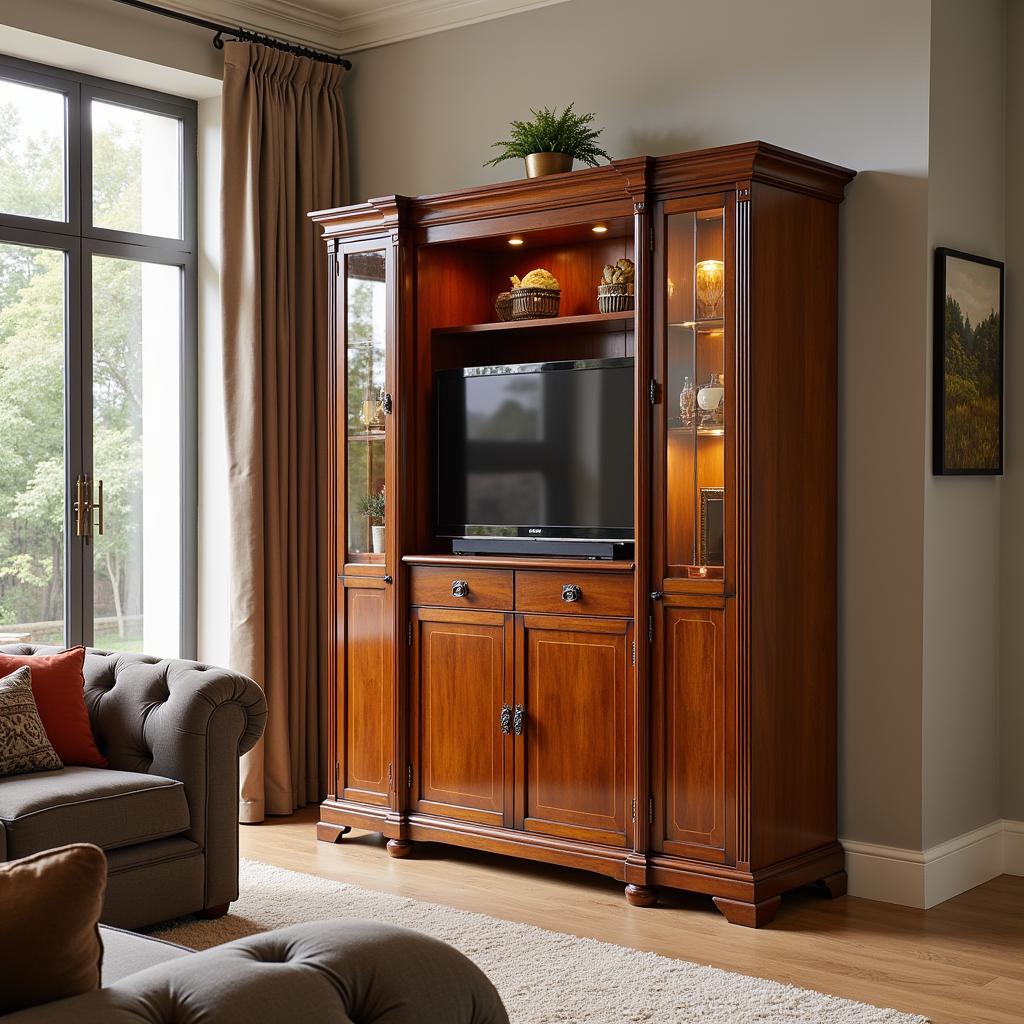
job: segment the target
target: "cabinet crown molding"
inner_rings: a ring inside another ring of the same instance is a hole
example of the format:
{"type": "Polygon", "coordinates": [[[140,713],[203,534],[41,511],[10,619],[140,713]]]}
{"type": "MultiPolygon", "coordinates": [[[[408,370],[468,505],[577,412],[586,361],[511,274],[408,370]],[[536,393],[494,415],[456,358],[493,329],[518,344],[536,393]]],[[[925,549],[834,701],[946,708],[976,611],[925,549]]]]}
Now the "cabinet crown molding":
{"type": "Polygon", "coordinates": [[[778,185],[836,203],[842,200],[845,188],[857,172],[759,141],[659,157],[641,156],[614,160],[608,165],[530,179],[523,178],[412,198],[399,196],[377,198],[336,210],[317,211],[309,216],[323,227],[326,237],[358,236],[379,229],[382,233],[395,224],[424,230],[472,222],[482,234],[487,228],[501,234],[500,218],[593,207],[595,216],[633,216],[637,201],[646,196],[656,200],[705,193],[712,187],[731,192],[740,181],[778,185]]]}

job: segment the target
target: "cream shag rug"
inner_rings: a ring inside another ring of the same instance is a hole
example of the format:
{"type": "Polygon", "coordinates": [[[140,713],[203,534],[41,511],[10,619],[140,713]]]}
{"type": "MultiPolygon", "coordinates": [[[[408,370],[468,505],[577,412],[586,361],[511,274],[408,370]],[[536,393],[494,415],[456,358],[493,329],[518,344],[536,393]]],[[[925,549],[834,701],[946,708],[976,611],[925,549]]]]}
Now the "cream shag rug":
{"type": "Polygon", "coordinates": [[[226,917],[215,921],[185,920],[155,934],[161,938],[199,950],[247,935],[312,920],[347,918],[388,922],[427,933],[461,950],[484,970],[501,994],[513,1024],[756,1024],[926,1024],[928,1019],[640,951],[358,887],[249,861],[241,862],[240,897],[226,917]]]}

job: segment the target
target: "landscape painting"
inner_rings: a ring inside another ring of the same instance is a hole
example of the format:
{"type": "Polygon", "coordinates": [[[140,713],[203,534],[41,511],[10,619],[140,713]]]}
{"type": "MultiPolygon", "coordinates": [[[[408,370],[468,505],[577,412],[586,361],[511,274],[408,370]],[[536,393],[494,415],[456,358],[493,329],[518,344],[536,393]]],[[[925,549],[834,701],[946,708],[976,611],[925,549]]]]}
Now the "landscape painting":
{"type": "Polygon", "coordinates": [[[1003,395],[1002,376],[1003,354],[1003,263],[944,248],[936,248],[935,315],[934,473],[948,475],[1001,475],[1003,460],[1003,395]]]}

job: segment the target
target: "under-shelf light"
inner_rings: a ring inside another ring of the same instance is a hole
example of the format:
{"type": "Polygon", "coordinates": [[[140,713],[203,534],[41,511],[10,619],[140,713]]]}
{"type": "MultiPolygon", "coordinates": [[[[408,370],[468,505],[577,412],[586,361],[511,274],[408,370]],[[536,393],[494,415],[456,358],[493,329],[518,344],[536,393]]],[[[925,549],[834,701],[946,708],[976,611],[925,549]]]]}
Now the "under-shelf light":
{"type": "Polygon", "coordinates": [[[596,234],[605,234],[608,230],[608,226],[601,224],[592,226],[592,232],[596,234]]]}
{"type": "Polygon", "coordinates": [[[520,246],[524,244],[524,239],[517,236],[515,236],[508,239],[508,244],[512,246],[520,246]]]}

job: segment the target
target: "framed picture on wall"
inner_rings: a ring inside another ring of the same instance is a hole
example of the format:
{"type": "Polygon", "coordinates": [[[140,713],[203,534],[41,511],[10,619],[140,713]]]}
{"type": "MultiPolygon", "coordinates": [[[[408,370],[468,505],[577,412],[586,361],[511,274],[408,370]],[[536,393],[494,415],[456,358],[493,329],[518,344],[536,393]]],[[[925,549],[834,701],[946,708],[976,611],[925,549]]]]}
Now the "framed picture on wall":
{"type": "Polygon", "coordinates": [[[933,472],[942,475],[1001,475],[1003,471],[1003,301],[1004,263],[940,246],[935,253],[933,472]]]}

